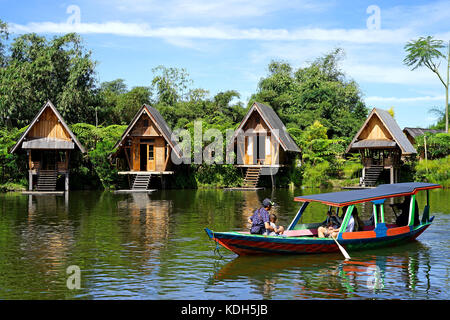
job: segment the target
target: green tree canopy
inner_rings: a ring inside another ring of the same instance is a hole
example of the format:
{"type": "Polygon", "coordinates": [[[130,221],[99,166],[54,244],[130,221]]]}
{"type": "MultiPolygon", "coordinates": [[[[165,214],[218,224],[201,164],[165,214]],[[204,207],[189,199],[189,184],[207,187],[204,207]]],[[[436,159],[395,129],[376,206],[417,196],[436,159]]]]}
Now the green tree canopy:
{"type": "Polygon", "coordinates": [[[442,52],[442,51],[446,46],[442,40],[435,39],[431,36],[421,37],[416,40],[413,40],[407,43],[404,48],[407,54],[403,61],[408,66],[412,67],[412,71],[420,67],[424,66],[436,74],[436,75],[444,86],[446,95],[445,108],[445,128],[448,133],[448,117],[449,109],[448,111],[449,99],[449,84],[450,78],[449,74],[450,66],[450,40],[448,45],[447,62],[446,70],[447,78],[445,81],[440,73],[439,68],[442,61],[439,60],[447,58],[442,52]]]}
{"type": "Polygon", "coordinates": [[[95,64],[91,57],[91,53],[84,48],[80,37],[73,33],[68,34],[48,40],[44,37],[33,33],[23,35],[15,38],[8,49],[9,53],[3,68],[0,68],[0,125],[16,126],[20,127],[29,123],[37,112],[47,100],[51,100],[67,122],[87,122],[94,118],[95,107],[98,103],[95,90],[95,74],[94,70],[95,64]]]}
{"type": "Polygon", "coordinates": [[[367,109],[362,99],[360,89],[354,81],[346,79],[338,64],[342,56],[342,49],[337,49],[315,60],[309,66],[295,70],[286,62],[273,61],[269,65],[269,75],[260,81],[258,87],[258,92],[251,97],[249,105],[256,101],[268,104],[273,107],[288,128],[296,128],[302,130],[313,124],[316,119],[328,128],[328,133],[331,138],[343,138],[349,141],[359,128],[367,116],[367,109]]]}

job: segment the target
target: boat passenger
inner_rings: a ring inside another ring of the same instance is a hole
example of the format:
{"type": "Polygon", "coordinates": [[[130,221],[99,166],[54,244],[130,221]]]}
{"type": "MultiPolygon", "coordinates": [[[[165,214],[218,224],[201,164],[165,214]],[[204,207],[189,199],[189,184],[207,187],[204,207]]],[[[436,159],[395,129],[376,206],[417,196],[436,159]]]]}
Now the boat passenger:
{"type": "Polygon", "coordinates": [[[325,237],[329,237],[334,231],[335,230],[339,230],[342,220],[337,216],[335,212],[330,209],[327,213],[327,218],[318,229],[318,236],[321,238],[325,237]]]}
{"type": "Polygon", "coordinates": [[[256,210],[252,216],[247,220],[251,225],[250,234],[264,234],[267,230],[275,232],[274,228],[270,225],[270,221],[269,212],[274,204],[271,200],[266,198],[262,203],[262,207],[256,210]]]}
{"type": "Polygon", "coordinates": [[[275,214],[271,213],[269,216],[270,222],[270,226],[275,230],[273,231],[266,230],[266,234],[272,236],[279,235],[283,234],[284,230],[284,227],[282,226],[278,226],[276,225],[277,217],[275,214]]]}
{"type": "MultiPolygon", "coordinates": [[[[354,208],[346,228],[344,232],[348,232],[361,231],[363,230],[364,223],[362,221],[359,217],[357,208],[355,206],[354,208]]],[[[330,237],[336,238],[340,230],[340,227],[337,228],[328,228],[327,232],[322,234],[324,235],[322,237],[330,237]]],[[[320,232],[318,237],[321,237],[320,232]]]]}
{"type": "MultiPolygon", "coordinates": [[[[408,225],[409,215],[409,211],[411,199],[411,196],[405,196],[403,203],[399,204],[395,204],[391,207],[396,208],[401,208],[401,213],[396,219],[396,225],[399,226],[404,226],[408,225]]],[[[415,214],[414,215],[414,226],[419,225],[420,223],[419,214],[419,210],[417,200],[415,200],[414,209],[415,214]]]]}

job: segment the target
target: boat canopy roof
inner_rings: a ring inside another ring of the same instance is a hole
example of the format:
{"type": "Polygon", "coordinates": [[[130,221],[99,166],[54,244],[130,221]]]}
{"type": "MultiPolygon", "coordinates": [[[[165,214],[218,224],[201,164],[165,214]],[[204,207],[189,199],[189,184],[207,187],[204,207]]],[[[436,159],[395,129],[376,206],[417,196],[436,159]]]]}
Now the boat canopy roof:
{"type": "Polygon", "coordinates": [[[354,204],[395,197],[406,196],[416,194],[418,191],[430,189],[441,188],[439,184],[426,183],[420,182],[408,182],[406,183],[384,184],[372,189],[366,189],[347,191],[336,192],[302,196],[295,197],[294,200],[300,202],[318,202],[332,206],[342,207],[354,204]]]}

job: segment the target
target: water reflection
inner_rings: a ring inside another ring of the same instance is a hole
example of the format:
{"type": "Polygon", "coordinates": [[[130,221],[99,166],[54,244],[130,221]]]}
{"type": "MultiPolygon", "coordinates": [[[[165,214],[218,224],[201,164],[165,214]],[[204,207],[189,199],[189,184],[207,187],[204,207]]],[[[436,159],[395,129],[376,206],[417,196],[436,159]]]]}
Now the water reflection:
{"type": "Polygon", "coordinates": [[[166,242],[169,237],[169,216],[172,209],[172,201],[168,200],[152,200],[148,194],[144,193],[134,193],[127,198],[117,202],[119,214],[129,215],[130,219],[129,224],[130,240],[152,248],[160,246],[166,242]]]}
{"type": "MultiPolygon", "coordinates": [[[[247,219],[266,197],[273,199],[278,205],[274,209],[282,225],[288,225],[300,206],[292,198],[300,193],[317,193],[317,190],[292,190],[280,189],[243,192],[224,192],[220,190],[169,190],[146,194],[115,195],[109,192],[70,192],[70,196],[26,196],[19,194],[0,194],[0,299],[91,299],[114,298],[165,299],[225,299],[386,298],[449,299],[448,229],[450,225],[450,215],[444,213],[449,211],[448,191],[430,192],[432,215],[436,215],[433,225],[414,242],[396,247],[350,253],[353,259],[345,263],[340,254],[298,256],[240,257],[222,248],[223,260],[214,255],[215,244],[209,240],[203,229],[207,226],[214,230],[242,230],[247,228],[247,219]],[[70,291],[66,287],[66,267],[77,264],[82,271],[81,290],[70,291]]],[[[311,207],[313,221],[322,221],[324,209],[311,207]]],[[[418,200],[422,208],[426,199],[420,196],[418,200]]],[[[372,208],[367,207],[365,211],[370,215],[372,208]]]]}
{"type": "Polygon", "coordinates": [[[260,257],[244,256],[233,259],[214,272],[209,279],[209,283],[217,286],[236,281],[248,281],[252,289],[260,293],[264,299],[271,299],[274,292],[279,296],[281,290],[285,289],[290,292],[291,298],[366,298],[370,297],[387,298],[398,298],[404,295],[404,289],[411,293],[410,297],[414,298],[418,286],[429,294],[431,266],[428,247],[423,245],[418,242],[414,242],[408,246],[415,249],[403,251],[397,248],[388,250],[384,254],[376,250],[370,250],[367,254],[361,253],[350,260],[343,260],[340,256],[332,254],[317,255],[260,257]]]}

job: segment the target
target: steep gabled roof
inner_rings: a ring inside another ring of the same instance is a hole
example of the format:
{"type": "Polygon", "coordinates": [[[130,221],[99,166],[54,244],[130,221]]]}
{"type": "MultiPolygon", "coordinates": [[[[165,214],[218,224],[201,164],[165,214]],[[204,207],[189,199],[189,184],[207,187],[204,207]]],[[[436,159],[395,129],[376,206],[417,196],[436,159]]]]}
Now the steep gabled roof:
{"type": "Polygon", "coordinates": [[[246,115],[233,135],[230,144],[234,143],[238,133],[242,129],[249,118],[254,111],[258,112],[261,117],[265,122],[278,142],[282,147],[284,151],[301,152],[301,151],[293,139],[288,132],[285,126],[281,120],[272,108],[268,106],[261,103],[255,102],[250,109],[246,115]]]}
{"type": "Polygon", "coordinates": [[[405,127],[403,130],[403,131],[406,135],[407,132],[409,134],[414,138],[420,135],[422,135],[426,133],[434,133],[432,134],[439,133],[445,133],[445,130],[429,129],[419,128],[415,128],[405,127]]]}
{"type": "MultiPolygon", "coordinates": [[[[388,111],[380,109],[374,108],[371,112],[366,120],[362,126],[351,142],[346,151],[348,153],[354,148],[370,147],[370,141],[372,141],[380,147],[389,147],[393,145],[386,140],[386,145],[382,145],[382,140],[372,140],[368,139],[359,141],[358,139],[362,132],[369,122],[372,117],[377,116],[381,121],[384,126],[388,131],[396,144],[401,150],[403,155],[415,154],[417,152],[400,128],[394,118],[390,115],[388,111]]],[[[371,146],[374,147],[375,145],[371,146]]]]}
{"type": "Polygon", "coordinates": [[[27,144],[27,147],[34,148],[39,148],[40,145],[43,148],[48,148],[51,144],[53,149],[58,149],[58,145],[63,149],[73,149],[67,147],[67,142],[60,139],[48,138],[34,139],[37,140],[33,143],[34,140],[24,142],[24,140],[34,125],[35,125],[39,118],[47,108],[50,108],[56,116],[61,124],[68,133],[72,140],[78,147],[83,154],[87,152],[67,125],[62,117],[50,100],[48,100],[40,110],[30,124],[27,129],[22,135],[18,141],[13,147],[9,153],[14,153],[23,142],[27,144]]]}
{"type": "Polygon", "coordinates": [[[136,114],[132,120],[120,139],[116,144],[113,149],[116,149],[123,141],[127,136],[137,122],[141,115],[145,112],[148,114],[152,121],[158,129],[159,131],[175,152],[175,154],[181,159],[181,151],[176,142],[172,138],[172,132],[167,123],[158,111],[154,108],[148,105],[144,104],[136,114]]]}

